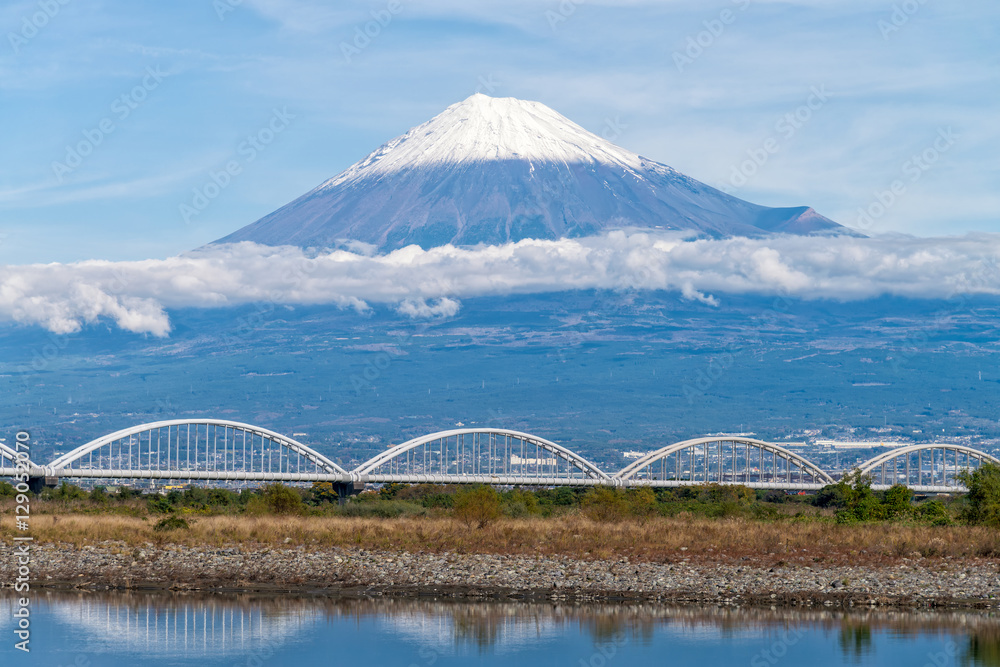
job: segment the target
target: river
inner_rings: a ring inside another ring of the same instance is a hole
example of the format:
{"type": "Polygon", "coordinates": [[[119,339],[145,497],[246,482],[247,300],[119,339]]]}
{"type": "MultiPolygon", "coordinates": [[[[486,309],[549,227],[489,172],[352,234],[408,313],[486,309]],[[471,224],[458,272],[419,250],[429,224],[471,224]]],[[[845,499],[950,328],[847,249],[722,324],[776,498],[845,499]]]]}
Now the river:
{"type": "Polygon", "coordinates": [[[906,665],[910,666],[983,665],[1000,666],[1000,614],[996,611],[910,611],[712,607],[621,604],[573,605],[496,602],[474,603],[425,598],[346,599],[251,595],[186,595],[167,593],[93,593],[35,592],[30,602],[30,654],[15,649],[15,599],[8,590],[0,599],[0,664],[60,667],[179,665],[255,667],[293,665],[362,664],[428,667],[452,665],[524,665],[609,667],[613,665],[747,665],[754,667],[778,665],[906,665]]]}

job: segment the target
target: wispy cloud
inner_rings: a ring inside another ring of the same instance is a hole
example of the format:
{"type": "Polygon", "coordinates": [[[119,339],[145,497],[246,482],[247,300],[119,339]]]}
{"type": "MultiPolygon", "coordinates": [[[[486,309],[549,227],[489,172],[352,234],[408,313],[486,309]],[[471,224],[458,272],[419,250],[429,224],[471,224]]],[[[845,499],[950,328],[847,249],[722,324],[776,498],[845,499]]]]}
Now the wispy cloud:
{"type": "Polygon", "coordinates": [[[589,289],[640,289],[677,291],[685,298],[714,306],[725,303],[725,294],[776,294],[805,299],[859,300],[883,295],[940,300],[960,294],[1000,294],[1000,234],[980,234],[930,239],[891,235],[865,239],[845,237],[776,237],[764,239],[686,240],[678,236],[618,231],[597,237],[554,241],[523,241],[512,244],[467,249],[448,246],[427,250],[412,246],[380,257],[341,250],[314,254],[292,247],[268,247],[247,243],[219,246],[162,260],[123,262],[95,261],[0,267],[0,318],[40,326],[66,334],[101,319],[112,319],[121,329],[164,337],[170,333],[169,308],[222,306],[258,302],[294,304],[330,304],[364,311],[370,303],[394,304],[399,313],[412,317],[454,316],[462,298],[589,289]]]}

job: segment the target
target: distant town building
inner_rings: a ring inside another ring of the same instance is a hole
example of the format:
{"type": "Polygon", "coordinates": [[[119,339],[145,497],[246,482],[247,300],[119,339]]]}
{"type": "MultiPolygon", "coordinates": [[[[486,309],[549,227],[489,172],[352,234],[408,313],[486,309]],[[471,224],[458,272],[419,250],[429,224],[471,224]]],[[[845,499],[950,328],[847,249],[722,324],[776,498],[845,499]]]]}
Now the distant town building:
{"type": "Polygon", "coordinates": [[[510,460],[510,465],[543,465],[554,466],[556,463],[556,458],[523,458],[517,455],[511,455],[510,460]]]}
{"type": "Polygon", "coordinates": [[[835,449],[860,449],[883,448],[891,448],[903,446],[909,443],[894,442],[858,441],[815,440],[814,445],[822,447],[829,447],[835,449]]]}

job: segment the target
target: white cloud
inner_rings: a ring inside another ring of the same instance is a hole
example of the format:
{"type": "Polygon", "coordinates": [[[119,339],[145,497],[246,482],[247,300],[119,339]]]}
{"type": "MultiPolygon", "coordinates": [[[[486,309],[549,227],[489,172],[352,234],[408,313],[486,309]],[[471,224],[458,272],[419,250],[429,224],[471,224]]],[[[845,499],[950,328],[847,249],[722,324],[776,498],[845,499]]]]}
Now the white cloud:
{"type": "Polygon", "coordinates": [[[182,307],[214,307],[250,303],[330,304],[365,311],[371,303],[393,304],[399,313],[414,318],[448,317],[458,313],[459,299],[477,296],[624,288],[678,291],[685,298],[717,307],[727,294],[779,294],[802,299],[859,300],[883,295],[945,299],[961,294],[1000,294],[1000,235],[986,233],[933,239],[891,235],[870,238],[781,236],[761,239],[685,240],[678,235],[615,231],[601,236],[557,241],[528,240],[512,244],[467,249],[446,246],[425,251],[413,245],[384,256],[339,250],[310,255],[294,247],[269,247],[246,243],[213,247],[166,259],[125,262],[92,261],[0,267],[0,319],[39,325],[57,333],[68,333],[107,317],[127,331],[164,336],[171,330],[166,309],[182,307]]]}
{"type": "Polygon", "coordinates": [[[406,299],[401,302],[396,309],[399,313],[407,316],[413,319],[427,319],[451,317],[457,314],[460,308],[460,302],[446,297],[442,297],[432,304],[428,304],[425,299],[406,299]]]}

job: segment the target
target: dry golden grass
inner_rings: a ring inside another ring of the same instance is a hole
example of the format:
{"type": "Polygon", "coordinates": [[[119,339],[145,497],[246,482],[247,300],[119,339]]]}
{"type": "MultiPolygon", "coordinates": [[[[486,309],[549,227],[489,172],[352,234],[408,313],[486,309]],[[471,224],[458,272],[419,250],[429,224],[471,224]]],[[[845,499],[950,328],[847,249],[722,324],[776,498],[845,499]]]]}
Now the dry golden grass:
{"type": "MultiPolygon", "coordinates": [[[[919,553],[922,557],[1000,558],[1000,533],[994,529],[961,526],[939,527],[892,524],[841,525],[820,521],[790,521],[764,522],[731,518],[712,519],[688,517],[656,518],[644,522],[596,523],[578,514],[557,518],[503,519],[478,530],[450,517],[427,517],[384,519],[336,517],[214,516],[188,516],[191,529],[161,533],[152,529],[157,519],[103,514],[55,514],[33,517],[31,534],[41,543],[63,542],[79,546],[112,540],[134,545],[150,542],[219,547],[354,547],[422,552],[446,552],[559,555],[589,559],[625,557],[656,562],[686,558],[701,560],[734,560],[806,562],[866,562],[889,561],[919,553]]],[[[14,536],[13,518],[7,515],[0,522],[0,534],[5,540],[14,536]]]]}

